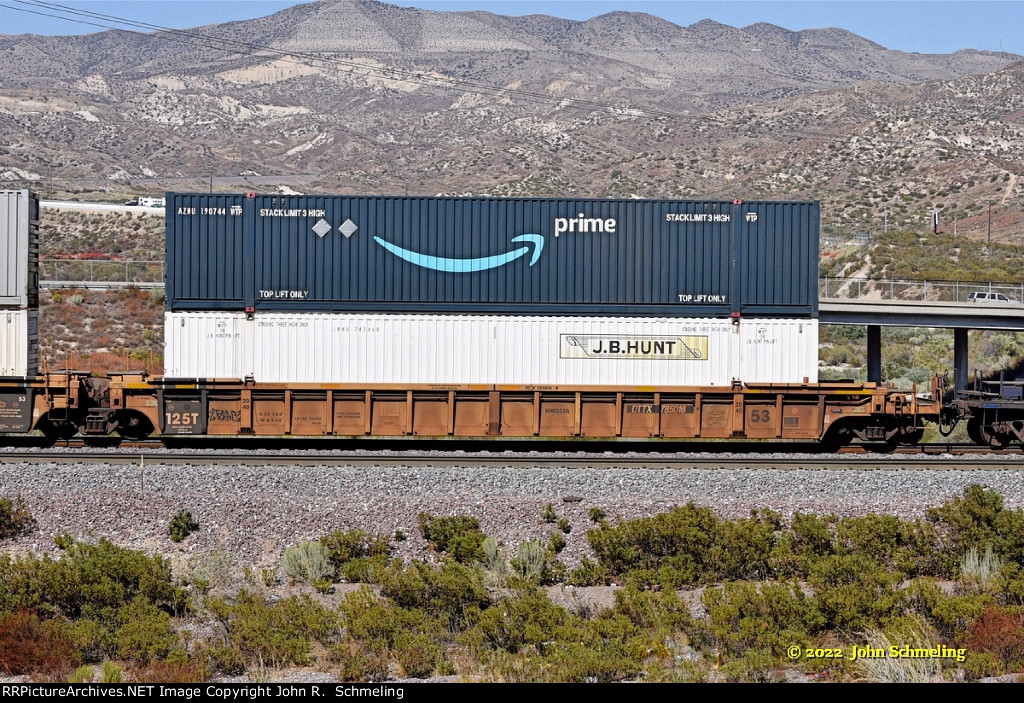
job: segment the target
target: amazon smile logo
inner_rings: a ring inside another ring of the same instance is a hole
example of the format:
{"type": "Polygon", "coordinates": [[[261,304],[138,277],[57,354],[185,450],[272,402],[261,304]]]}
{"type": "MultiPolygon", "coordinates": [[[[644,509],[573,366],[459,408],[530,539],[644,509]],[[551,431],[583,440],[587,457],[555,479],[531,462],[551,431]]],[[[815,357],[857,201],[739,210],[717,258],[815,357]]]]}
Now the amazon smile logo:
{"type": "Polygon", "coordinates": [[[544,247],[544,237],[538,234],[523,234],[513,238],[511,242],[515,243],[524,242],[528,245],[519,247],[502,254],[487,257],[469,258],[452,258],[438,257],[408,250],[386,241],[380,237],[374,235],[374,241],[389,252],[414,265],[433,270],[454,273],[468,273],[501,267],[524,256],[531,250],[529,243],[534,244],[533,253],[529,265],[533,266],[539,259],[544,247]]]}

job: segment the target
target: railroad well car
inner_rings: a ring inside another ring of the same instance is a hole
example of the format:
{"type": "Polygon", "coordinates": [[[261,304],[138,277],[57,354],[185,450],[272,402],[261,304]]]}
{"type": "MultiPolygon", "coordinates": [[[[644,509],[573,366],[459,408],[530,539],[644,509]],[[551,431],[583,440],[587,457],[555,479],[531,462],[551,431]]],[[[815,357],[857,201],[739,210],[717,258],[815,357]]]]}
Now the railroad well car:
{"type": "Polygon", "coordinates": [[[165,375],[157,379],[126,371],[98,379],[83,372],[12,375],[0,381],[0,432],[42,431],[49,435],[238,435],[378,437],[725,438],[916,443],[926,421],[938,419],[939,405],[916,394],[866,383],[817,382],[817,278],[819,206],[809,202],[168,194],[165,375]]]}

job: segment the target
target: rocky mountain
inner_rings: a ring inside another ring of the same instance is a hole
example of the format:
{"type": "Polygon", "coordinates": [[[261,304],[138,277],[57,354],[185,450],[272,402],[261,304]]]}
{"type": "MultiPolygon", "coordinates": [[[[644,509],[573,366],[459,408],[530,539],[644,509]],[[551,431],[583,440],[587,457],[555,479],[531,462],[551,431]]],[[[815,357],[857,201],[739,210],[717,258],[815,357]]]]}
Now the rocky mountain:
{"type": "Polygon", "coordinates": [[[445,13],[398,7],[368,0],[320,0],[258,19],[173,32],[134,33],[118,30],[76,37],[0,36],[0,181],[66,191],[106,188],[120,193],[204,188],[431,194],[468,192],[519,195],[810,197],[823,199],[827,226],[843,231],[872,226],[887,208],[896,222],[922,224],[930,207],[958,213],[969,233],[990,201],[996,202],[995,237],[1014,237],[1020,226],[1024,64],[1015,55],[964,50],[947,56],[894,52],[841,29],[790,31],[762,23],[738,29],[706,20],[685,28],[646,14],[617,12],[580,22],[544,16],[506,17],[484,12],[445,13]]]}

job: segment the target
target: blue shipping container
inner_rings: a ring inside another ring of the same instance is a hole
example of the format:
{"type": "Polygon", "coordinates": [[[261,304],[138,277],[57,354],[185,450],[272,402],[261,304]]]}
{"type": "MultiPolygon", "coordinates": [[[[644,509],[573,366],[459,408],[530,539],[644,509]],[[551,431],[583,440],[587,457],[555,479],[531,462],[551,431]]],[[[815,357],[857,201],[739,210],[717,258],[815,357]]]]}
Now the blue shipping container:
{"type": "Polygon", "coordinates": [[[169,310],[220,310],[446,312],[573,315],[817,316],[819,204],[810,202],[568,199],[170,194],[167,199],[167,301],[169,310]]]}

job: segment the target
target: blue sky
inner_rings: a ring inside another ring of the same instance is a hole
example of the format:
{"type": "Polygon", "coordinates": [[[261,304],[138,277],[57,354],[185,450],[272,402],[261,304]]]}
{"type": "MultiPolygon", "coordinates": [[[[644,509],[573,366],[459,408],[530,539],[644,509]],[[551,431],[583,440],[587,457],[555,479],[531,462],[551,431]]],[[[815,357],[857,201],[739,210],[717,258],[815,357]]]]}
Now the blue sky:
{"type": "MultiPolygon", "coordinates": [[[[444,11],[481,9],[504,15],[545,14],[581,20],[616,10],[639,11],[657,15],[684,26],[706,18],[739,27],[763,21],[794,30],[829,26],[842,27],[890,48],[925,53],[946,53],[968,48],[1024,54],[1024,0],[982,1],[916,1],[862,0],[827,2],[820,0],[779,1],[767,0],[721,0],[714,2],[678,0],[395,0],[394,4],[444,11]]],[[[32,4],[36,1],[0,0],[0,34],[69,34],[101,31],[99,27],[29,13],[24,10],[47,14],[69,14],[52,9],[58,5],[176,28],[182,28],[269,15],[298,1],[260,0],[151,0],[117,1],[95,0],[46,0],[47,7],[32,4]]]]}

